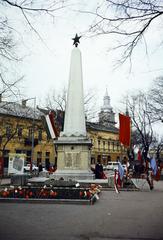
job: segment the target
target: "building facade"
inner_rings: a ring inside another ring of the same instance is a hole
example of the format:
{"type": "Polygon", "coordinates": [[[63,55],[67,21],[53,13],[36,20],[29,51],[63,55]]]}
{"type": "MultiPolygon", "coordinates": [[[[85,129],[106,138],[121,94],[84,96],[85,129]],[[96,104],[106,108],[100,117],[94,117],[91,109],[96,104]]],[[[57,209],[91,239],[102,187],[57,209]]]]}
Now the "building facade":
{"type": "Polygon", "coordinates": [[[31,108],[26,106],[24,101],[21,104],[5,102],[1,102],[0,105],[0,157],[3,158],[3,166],[6,173],[8,166],[9,153],[24,153],[26,156],[26,163],[30,163],[32,161],[37,166],[41,161],[44,166],[55,162],[55,151],[53,141],[49,139],[44,127],[43,122],[41,118],[42,114],[39,110],[31,108]]]}
{"type": "Polygon", "coordinates": [[[116,161],[117,157],[121,159],[126,156],[126,149],[120,144],[119,139],[119,129],[114,125],[116,125],[115,118],[115,113],[114,113],[110,103],[110,97],[108,94],[107,88],[103,100],[103,104],[99,113],[99,118],[98,122],[94,123],[87,123],[87,131],[90,138],[92,142],[92,154],[91,158],[92,164],[95,164],[99,159],[104,165],[108,163],[106,162],[112,161],[116,161]]]}
{"type": "Polygon", "coordinates": [[[119,130],[116,128],[112,126],[113,127],[107,127],[102,125],[98,123],[87,123],[87,131],[92,143],[91,160],[91,164],[96,164],[99,159],[102,164],[106,165],[109,161],[116,161],[117,157],[119,157],[122,159],[125,155],[126,157],[126,149],[120,144],[119,139],[119,130]]]}
{"type": "MultiPolygon", "coordinates": [[[[1,100],[0,105],[0,158],[4,157],[3,158],[5,171],[7,172],[8,165],[9,153],[22,153],[26,155],[26,163],[30,163],[32,161],[37,167],[40,161],[45,168],[50,165],[52,166],[57,163],[57,155],[54,143],[50,138],[47,132],[42,118],[48,111],[38,108],[34,109],[26,105],[26,101],[22,101],[22,104],[7,102],[2,102],[1,100]]],[[[103,105],[99,114],[99,121],[94,123],[92,122],[87,122],[86,125],[87,133],[92,142],[91,157],[91,163],[94,164],[99,160],[104,164],[107,164],[108,161],[115,161],[118,156],[122,159],[126,154],[126,149],[120,144],[119,139],[119,129],[115,127],[115,115],[110,104],[110,98],[108,95],[107,90],[103,100],[103,105]]],[[[63,130],[63,112],[61,115],[60,111],[57,115],[57,123],[60,127],[59,131],[63,130]]]]}

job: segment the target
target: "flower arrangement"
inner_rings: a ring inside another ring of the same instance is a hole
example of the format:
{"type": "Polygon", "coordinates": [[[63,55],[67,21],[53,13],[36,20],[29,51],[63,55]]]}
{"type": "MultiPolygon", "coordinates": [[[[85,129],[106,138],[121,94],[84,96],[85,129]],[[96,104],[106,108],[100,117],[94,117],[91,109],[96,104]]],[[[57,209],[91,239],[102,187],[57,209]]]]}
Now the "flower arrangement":
{"type": "Polygon", "coordinates": [[[72,199],[89,200],[93,198],[94,197],[99,198],[98,195],[99,194],[101,190],[100,191],[101,186],[94,184],[90,184],[92,185],[88,188],[74,187],[62,187],[46,186],[46,185],[41,187],[23,186],[24,187],[18,186],[19,187],[11,186],[7,188],[4,188],[0,190],[0,198],[4,198],[13,199],[13,198],[17,199],[21,198],[22,199],[72,199]]]}

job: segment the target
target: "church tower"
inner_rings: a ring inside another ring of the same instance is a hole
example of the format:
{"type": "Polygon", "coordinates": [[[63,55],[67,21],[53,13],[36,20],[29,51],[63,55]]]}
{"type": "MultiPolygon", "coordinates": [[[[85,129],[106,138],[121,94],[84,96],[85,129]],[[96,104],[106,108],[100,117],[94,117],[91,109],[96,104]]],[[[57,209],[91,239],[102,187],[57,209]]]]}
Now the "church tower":
{"type": "Polygon", "coordinates": [[[101,110],[99,114],[99,124],[103,125],[107,127],[115,126],[116,122],[115,121],[115,112],[114,114],[113,109],[110,104],[110,96],[108,94],[107,88],[106,91],[105,95],[103,99],[103,107],[102,105],[101,110]]]}

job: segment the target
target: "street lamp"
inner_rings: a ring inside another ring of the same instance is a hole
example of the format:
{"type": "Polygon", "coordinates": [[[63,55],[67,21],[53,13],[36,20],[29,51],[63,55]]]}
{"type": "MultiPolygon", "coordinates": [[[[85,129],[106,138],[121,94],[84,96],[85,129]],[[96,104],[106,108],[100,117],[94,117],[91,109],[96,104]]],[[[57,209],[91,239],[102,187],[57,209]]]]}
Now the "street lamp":
{"type": "Polygon", "coordinates": [[[33,160],[34,154],[34,130],[35,118],[36,104],[36,97],[32,97],[34,98],[30,98],[23,100],[23,103],[27,104],[26,103],[27,101],[32,100],[34,101],[33,111],[32,122],[32,140],[31,143],[32,141],[31,146],[31,154],[30,169],[31,174],[32,172],[32,168],[33,162],[34,158],[33,160]]]}

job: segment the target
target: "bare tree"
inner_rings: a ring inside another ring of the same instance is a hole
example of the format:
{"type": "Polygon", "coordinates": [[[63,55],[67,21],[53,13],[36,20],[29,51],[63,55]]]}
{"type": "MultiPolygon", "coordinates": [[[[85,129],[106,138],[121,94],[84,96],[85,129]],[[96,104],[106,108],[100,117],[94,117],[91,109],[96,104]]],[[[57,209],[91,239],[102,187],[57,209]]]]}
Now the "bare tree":
{"type": "Polygon", "coordinates": [[[57,109],[63,111],[65,111],[66,103],[66,94],[67,94],[65,89],[63,88],[61,91],[57,92],[54,90],[50,93],[47,94],[45,101],[45,107],[49,110],[53,109],[57,109]]]}
{"type": "Polygon", "coordinates": [[[160,163],[162,159],[162,154],[161,154],[163,151],[163,138],[158,138],[160,137],[156,136],[155,135],[154,140],[151,147],[152,153],[154,153],[156,157],[156,158],[158,161],[158,163],[160,163]]]}
{"type": "Polygon", "coordinates": [[[5,95],[5,97],[11,97],[11,95],[18,96],[20,93],[19,88],[18,86],[21,81],[23,77],[19,77],[18,79],[13,79],[12,74],[8,77],[8,72],[10,72],[9,67],[9,62],[14,62],[19,60],[17,57],[15,49],[15,44],[12,32],[12,30],[8,24],[8,22],[7,18],[2,16],[1,18],[0,16],[0,95],[5,95]]]}
{"type": "Polygon", "coordinates": [[[34,16],[39,14],[48,15],[53,18],[55,17],[55,12],[57,12],[63,9],[68,6],[68,4],[69,0],[49,0],[45,1],[43,0],[39,1],[27,0],[21,1],[23,0],[16,0],[18,1],[12,0],[0,0],[0,4],[5,7],[15,8],[15,9],[19,10],[25,20],[30,28],[32,30],[36,33],[39,38],[43,40],[41,36],[37,30],[32,23],[31,18],[31,16],[34,16]]]}
{"type": "MultiPolygon", "coordinates": [[[[59,92],[53,91],[52,94],[48,94],[45,101],[45,105],[46,109],[50,110],[53,109],[57,109],[63,111],[65,111],[66,103],[66,99],[67,93],[65,89],[64,88],[59,92]]],[[[95,119],[97,117],[98,109],[97,111],[96,99],[96,95],[94,91],[93,90],[89,90],[85,93],[84,100],[85,113],[87,121],[91,121],[95,119]]]]}
{"type": "MultiPolygon", "coordinates": [[[[122,63],[132,56],[133,51],[140,41],[140,40],[144,40],[145,46],[146,47],[145,35],[148,30],[156,20],[160,19],[160,23],[161,25],[161,20],[163,13],[163,0],[102,0],[98,6],[95,12],[86,12],[95,15],[95,19],[93,23],[90,28],[90,31],[97,35],[114,35],[118,36],[119,40],[116,44],[114,49],[121,49],[123,52],[122,57],[120,63],[122,63]]],[[[162,43],[162,38],[160,42],[162,43]]]]}
{"type": "Polygon", "coordinates": [[[138,145],[142,148],[143,152],[144,159],[146,158],[149,150],[149,148],[152,143],[154,139],[154,135],[152,125],[151,116],[150,105],[149,107],[148,97],[145,93],[141,92],[136,93],[138,94],[132,95],[127,97],[127,105],[130,117],[131,117],[132,123],[132,127],[134,134],[133,133],[134,139],[133,144],[138,145]]]}
{"type": "Polygon", "coordinates": [[[20,89],[18,83],[20,83],[22,79],[22,76],[13,79],[11,76],[13,75],[11,72],[11,64],[13,67],[13,62],[20,62],[21,58],[17,52],[19,52],[15,49],[18,45],[16,40],[15,35],[18,31],[13,28],[10,13],[9,9],[14,9],[23,16],[21,19],[25,20],[30,30],[31,30],[44,42],[39,32],[35,27],[32,20],[35,19],[36,22],[35,15],[40,16],[41,14],[44,16],[49,16],[53,18],[55,17],[55,13],[65,8],[68,4],[69,0],[49,0],[45,1],[43,0],[39,1],[25,0],[0,0],[0,9],[1,7],[0,16],[0,73],[0,94],[7,95],[7,97],[14,95],[16,98],[20,93],[20,89]]]}
{"type": "Polygon", "coordinates": [[[163,123],[163,77],[159,77],[154,80],[152,85],[149,91],[149,96],[150,108],[153,115],[153,119],[156,121],[160,121],[160,119],[163,123]]]}

